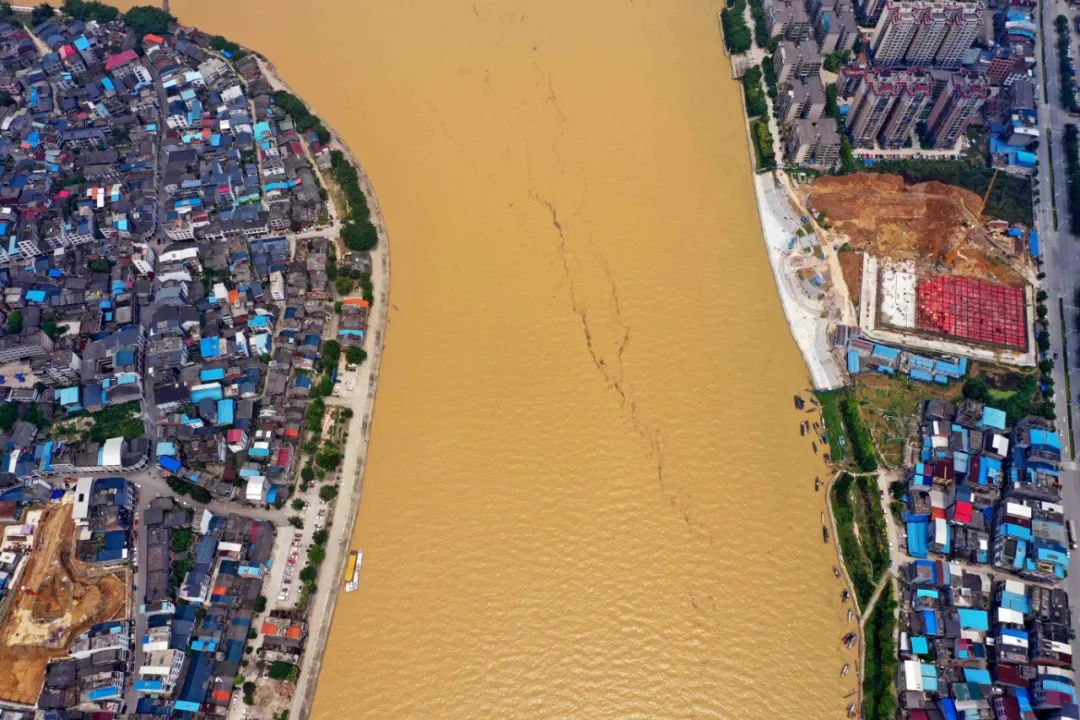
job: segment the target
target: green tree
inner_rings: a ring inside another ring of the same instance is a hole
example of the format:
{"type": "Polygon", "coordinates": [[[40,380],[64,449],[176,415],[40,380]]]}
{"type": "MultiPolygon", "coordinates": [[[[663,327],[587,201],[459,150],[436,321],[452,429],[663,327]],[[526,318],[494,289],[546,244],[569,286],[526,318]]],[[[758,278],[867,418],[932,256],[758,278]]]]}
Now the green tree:
{"type": "Polygon", "coordinates": [[[309,431],[317,433],[321,432],[322,424],[322,420],[325,410],[325,404],[321,398],[317,398],[308,403],[305,413],[305,426],[309,431]]]}
{"type": "Polygon", "coordinates": [[[336,485],[323,485],[319,490],[319,496],[322,501],[329,502],[338,496],[338,489],[336,485]]]}
{"type": "Polygon", "coordinates": [[[0,405],[0,428],[6,433],[10,433],[14,425],[18,418],[19,405],[15,402],[8,401],[0,405]]]}
{"type": "Polygon", "coordinates": [[[360,365],[367,357],[366,351],[362,347],[356,346],[350,346],[346,351],[346,360],[349,365],[360,365]]]}
{"type": "Polygon", "coordinates": [[[306,506],[306,503],[300,498],[296,498],[292,500],[291,505],[292,510],[296,512],[302,512],[306,506]]]}
{"type": "Polygon", "coordinates": [[[962,391],[964,398],[981,402],[986,403],[990,401],[990,397],[989,386],[985,375],[979,375],[968,379],[964,384],[962,391]]]}
{"type": "Polygon", "coordinates": [[[312,536],[312,541],[317,545],[321,546],[325,545],[329,537],[329,533],[327,529],[323,528],[315,531],[312,536]]]}
{"type": "Polygon", "coordinates": [[[267,606],[267,599],[264,595],[259,595],[255,600],[253,606],[254,612],[261,613],[265,611],[267,606]]]}
{"type": "Polygon", "coordinates": [[[220,35],[216,35],[211,38],[210,45],[216,51],[228,53],[231,58],[235,60],[242,58],[246,54],[241,46],[234,42],[220,35]]]}
{"type": "Polygon", "coordinates": [[[721,13],[721,22],[725,44],[730,52],[734,54],[744,53],[752,47],[752,34],[746,23],[744,15],[746,8],[746,0],[732,0],[721,13]]]}
{"type": "Polygon", "coordinates": [[[302,517],[293,515],[295,516],[289,516],[288,521],[289,525],[295,528],[300,529],[304,528],[304,522],[302,517]]]}
{"type": "Polygon", "coordinates": [[[170,543],[173,551],[178,554],[187,552],[193,541],[193,533],[190,529],[184,528],[178,528],[171,531],[170,543]]]}
{"type": "Polygon", "coordinates": [[[317,578],[317,572],[315,568],[309,565],[300,570],[298,577],[302,583],[313,583],[317,578]]]}
{"type": "Polygon", "coordinates": [[[94,20],[103,23],[115,20],[119,13],[119,9],[94,0],[65,0],[62,7],[65,14],[77,19],[84,21],[94,20]]]}
{"type": "Polygon", "coordinates": [[[342,459],[342,454],[336,447],[325,445],[316,456],[315,461],[318,466],[328,471],[334,470],[339,466],[342,459]]]}
{"type": "Polygon", "coordinates": [[[27,406],[23,414],[23,420],[33,424],[40,429],[48,425],[49,424],[40,405],[35,404],[27,406]]]}
{"type": "Polygon", "coordinates": [[[341,346],[339,342],[331,339],[326,341],[323,346],[320,358],[320,365],[325,371],[335,367],[339,364],[341,352],[341,346]]]}
{"type": "Polygon", "coordinates": [[[31,14],[31,22],[33,26],[36,26],[51,18],[55,13],[55,9],[46,3],[42,3],[34,7],[31,14]]]}
{"type": "Polygon", "coordinates": [[[41,329],[51,338],[55,340],[63,335],[67,332],[67,327],[58,325],[54,318],[46,318],[41,323],[41,329]]]}
{"type": "Polygon", "coordinates": [[[355,251],[370,251],[376,247],[378,240],[377,231],[370,221],[349,222],[342,227],[341,236],[342,240],[349,249],[355,251]]]}
{"type": "Polygon", "coordinates": [[[126,23],[135,33],[139,38],[149,34],[161,35],[167,33],[169,24],[176,21],[175,17],[157,7],[151,6],[134,6],[124,13],[124,19],[126,23]]]}
{"type": "Polygon", "coordinates": [[[295,682],[299,674],[299,667],[293,664],[283,661],[272,661],[268,669],[268,675],[271,679],[295,682]]]}
{"type": "Polygon", "coordinates": [[[326,556],[326,551],[324,547],[319,545],[313,545],[308,551],[308,562],[312,565],[317,567],[322,563],[326,556]]]}
{"type": "Polygon", "coordinates": [[[104,258],[98,258],[90,262],[89,267],[92,272],[103,273],[109,272],[111,268],[110,262],[104,258]]]}
{"type": "Polygon", "coordinates": [[[315,477],[315,473],[314,470],[310,464],[303,466],[301,470],[301,478],[305,483],[309,483],[313,481],[315,477]]]}
{"type": "Polygon", "coordinates": [[[344,276],[338,277],[334,284],[337,294],[341,296],[346,296],[352,291],[354,282],[351,278],[344,276]]]}
{"type": "Polygon", "coordinates": [[[762,84],[762,72],[760,66],[752,66],[745,71],[742,80],[746,105],[746,112],[748,117],[764,116],[768,110],[764,90],[762,84]]]}
{"type": "Polygon", "coordinates": [[[21,310],[15,309],[10,312],[7,317],[7,332],[10,334],[17,334],[22,330],[23,324],[23,315],[21,310]]]}

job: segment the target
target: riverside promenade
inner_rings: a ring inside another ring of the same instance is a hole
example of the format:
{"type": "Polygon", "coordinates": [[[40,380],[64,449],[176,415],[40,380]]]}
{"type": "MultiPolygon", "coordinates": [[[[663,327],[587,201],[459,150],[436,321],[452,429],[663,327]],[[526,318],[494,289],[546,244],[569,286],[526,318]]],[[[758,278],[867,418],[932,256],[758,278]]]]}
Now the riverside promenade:
{"type": "MultiPolygon", "coordinates": [[[[361,188],[366,196],[372,222],[378,232],[378,246],[371,252],[373,300],[364,347],[368,357],[356,371],[351,393],[347,397],[327,397],[327,407],[348,407],[353,413],[347,428],[342,467],[339,473],[339,493],[333,513],[326,558],[320,567],[316,593],[312,596],[308,620],[309,634],[289,715],[294,720],[304,720],[310,713],[336,605],[342,593],[342,579],[359,508],[379,374],[388,318],[390,275],[390,254],[385,222],[370,180],[363,168],[339,134],[323,120],[331,135],[331,148],[342,152],[357,169],[361,188]]],[[[303,100],[277,73],[272,64],[257,56],[260,68],[274,90],[284,90],[303,100]]]]}

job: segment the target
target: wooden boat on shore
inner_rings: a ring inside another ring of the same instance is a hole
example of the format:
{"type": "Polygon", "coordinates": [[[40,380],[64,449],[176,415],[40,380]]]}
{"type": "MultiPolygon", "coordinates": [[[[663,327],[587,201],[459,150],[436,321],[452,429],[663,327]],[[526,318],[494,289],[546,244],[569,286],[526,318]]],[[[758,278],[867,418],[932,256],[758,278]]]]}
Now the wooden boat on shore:
{"type": "Polygon", "coordinates": [[[850,669],[850,665],[849,664],[845,664],[842,669],[840,674],[842,678],[843,677],[845,676],[849,673],[850,669]]]}
{"type": "Polygon", "coordinates": [[[852,701],[849,705],[847,709],[847,717],[855,717],[856,713],[856,703],[852,701]]]}
{"type": "Polygon", "coordinates": [[[833,571],[834,575],[838,580],[841,576],[841,574],[839,569],[837,566],[833,566],[833,571]]]}
{"type": "Polygon", "coordinates": [[[852,622],[855,618],[855,614],[853,610],[849,608],[848,613],[848,622],[852,622]]]}
{"type": "Polygon", "coordinates": [[[362,564],[363,554],[363,550],[355,550],[350,552],[346,566],[344,579],[345,581],[344,592],[353,592],[357,590],[360,570],[362,564]]]}

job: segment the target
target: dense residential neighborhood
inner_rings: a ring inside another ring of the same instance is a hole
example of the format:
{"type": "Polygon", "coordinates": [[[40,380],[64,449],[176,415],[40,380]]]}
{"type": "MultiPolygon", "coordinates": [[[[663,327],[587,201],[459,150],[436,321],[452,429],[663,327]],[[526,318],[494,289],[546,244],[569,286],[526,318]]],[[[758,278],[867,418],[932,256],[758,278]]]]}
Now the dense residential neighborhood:
{"type": "Polygon", "coordinates": [[[1070,548],[1076,544],[1060,503],[1061,444],[1049,421],[1029,416],[1008,429],[1005,412],[969,399],[956,406],[941,400],[929,400],[922,413],[921,444],[902,490],[902,519],[906,525],[906,549],[912,560],[900,568],[898,697],[905,716],[917,720],[974,716],[1010,720],[1017,718],[1076,718],[1077,698],[1072,673],[1072,631],[1069,594],[1060,584],[1068,573],[1070,548]]]}
{"type": "MultiPolygon", "coordinates": [[[[99,3],[68,0],[60,12],[40,8],[22,15],[0,5],[0,573],[0,715],[7,718],[239,717],[256,703],[265,717],[287,715],[301,672],[320,565],[326,557],[335,498],[354,478],[341,466],[352,423],[359,366],[365,361],[376,231],[348,151],[251,53],[223,39],[185,28],[157,7],[134,8],[125,15],[99,3]]],[[[333,576],[323,593],[337,593],[339,578],[333,576]]]]}

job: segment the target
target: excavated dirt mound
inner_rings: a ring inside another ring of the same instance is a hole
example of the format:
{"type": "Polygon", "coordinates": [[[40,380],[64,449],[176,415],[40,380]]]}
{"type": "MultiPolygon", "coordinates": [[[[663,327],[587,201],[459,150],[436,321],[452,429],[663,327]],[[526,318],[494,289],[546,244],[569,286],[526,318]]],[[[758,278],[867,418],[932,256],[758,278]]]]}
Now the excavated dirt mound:
{"type": "Polygon", "coordinates": [[[859,173],[842,177],[823,176],[810,185],[807,197],[809,205],[823,214],[834,232],[843,235],[854,249],[897,260],[914,259],[920,266],[978,279],[992,280],[1014,286],[1022,286],[1024,282],[990,241],[980,218],[982,199],[977,194],[965,189],[936,182],[907,185],[900,176],[871,173],[859,173]]]}
{"type": "Polygon", "coordinates": [[[128,592],[127,578],[121,574],[104,574],[76,560],[74,555],[75,531],[70,502],[49,507],[44,513],[36,532],[33,551],[0,628],[0,667],[11,671],[0,673],[0,698],[21,703],[35,703],[43,681],[46,664],[51,658],[66,655],[66,648],[72,640],[95,623],[124,617],[128,592]]]}

